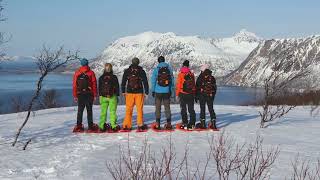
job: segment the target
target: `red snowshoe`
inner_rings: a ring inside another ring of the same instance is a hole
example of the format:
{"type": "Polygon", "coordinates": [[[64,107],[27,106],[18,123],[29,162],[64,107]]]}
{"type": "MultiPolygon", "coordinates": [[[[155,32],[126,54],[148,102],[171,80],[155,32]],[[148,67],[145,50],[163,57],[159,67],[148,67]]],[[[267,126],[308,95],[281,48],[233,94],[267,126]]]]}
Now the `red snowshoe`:
{"type": "Polygon", "coordinates": [[[161,127],[158,123],[155,123],[151,124],[151,127],[153,131],[158,132],[170,132],[174,131],[173,127],[172,127],[171,123],[169,123],[165,124],[163,128],[161,128],[161,127]]]}
{"type": "Polygon", "coordinates": [[[177,123],[176,125],[176,129],[183,131],[189,131],[187,129],[187,125],[182,123],[177,123]]]}
{"type": "Polygon", "coordinates": [[[108,133],[116,133],[120,131],[121,129],[119,125],[118,125],[114,128],[109,127],[111,128],[108,130],[108,133]]]}
{"type": "Polygon", "coordinates": [[[111,128],[111,127],[109,123],[105,123],[103,128],[102,130],[99,126],[99,133],[103,133],[108,132],[111,128]]]}
{"type": "Polygon", "coordinates": [[[73,133],[83,133],[84,131],[84,127],[81,123],[81,125],[76,125],[73,130],[73,133]]]}
{"type": "Polygon", "coordinates": [[[139,126],[138,127],[136,131],[137,132],[147,132],[148,130],[148,126],[144,124],[145,125],[139,126]]]}
{"type": "Polygon", "coordinates": [[[92,127],[87,130],[86,133],[99,133],[99,128],[97,124],[93,124],[92,127]]]}
{"type": "Polygon", "coordinates": [[[216,126],[216,125],[215,121],[211,121],[210,123],[209,121],[208,128],[213,130],[214,131],[219,131],[219,130],[216,126]]]}
{"type": "Polygon", "coordinates": [[[118,131],[121,132],[131,132],[132,130],[132,128],[125,127],[121,127],[123,128],[118,131]]]}

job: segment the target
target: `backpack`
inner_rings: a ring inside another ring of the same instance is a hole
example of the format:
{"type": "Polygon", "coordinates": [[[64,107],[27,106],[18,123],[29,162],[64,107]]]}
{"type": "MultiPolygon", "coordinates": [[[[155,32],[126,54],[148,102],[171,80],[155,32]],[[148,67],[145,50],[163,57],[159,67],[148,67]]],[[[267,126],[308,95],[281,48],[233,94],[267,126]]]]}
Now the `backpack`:
{"type": "Polygon", "coordinates": [[[200,89],[201,93],[203,93],[209,96],[211,96],[215,95],[216,91],[216,81],[214,77],[210,74],[204,74],[202,80],[201,84],[200,85],[200,89]]]}
{"type": "Polygon", "coordinates": [[[142,85],[142,80],[140,76],[140,69],[137,67],[131,67],[127,70],[129,70],[128,83],[128,89],[131,89],[133,91],[137,91],[142,89],[143,88],[142,85]]]}
{"type": "Polygon", "coordinates": [[[76,81],[77,93],[80,94],[86,94],[91,92],[90,81],[89,76],[85,73],[87,72],[83,72],[79,75],[78,76],[76,81]]]}
{"type": "Polygon", "coordinates": [[[194,78],[194,77],[190,72],[184,75],[183,91],[190,94],[194,92],[195,87],[194,78]]]}
{"type": "Polygon", "coordinates": [[[159,86],[165,87],[169,86],[169,85],[171,82],[171,75],[170,71],[168,67],[160,67],[158,71],[158,73],[157,82],[159,86]]]}
{"type": "Polygon", "coordinates": [[[113,95],[114,95],[115,91],[115,84],[113,79],[113,75],[111,74],[107,74],[103,76],[101,91],[103,91],[100,93],[104,96],[109,97],[113,95]]]}

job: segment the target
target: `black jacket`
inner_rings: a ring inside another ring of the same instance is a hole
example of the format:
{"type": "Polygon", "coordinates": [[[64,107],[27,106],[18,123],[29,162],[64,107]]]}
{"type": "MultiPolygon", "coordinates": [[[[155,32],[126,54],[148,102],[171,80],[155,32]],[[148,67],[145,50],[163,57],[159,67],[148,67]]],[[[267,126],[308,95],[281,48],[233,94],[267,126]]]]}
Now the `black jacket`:
{"type": "Polygon", "coordinates": [[[119,90],[120,92],[119,86],[119,82],[117,76],[112,73],[104,72],[104,74],[99,77],[99,95],[101,96],[105,96],[107,95],[103,93],[105,92],[102,90],[103,85],[102,87],[103,82],[104,84],[103,80],[104,82],[104,77],[107,75],[111,75],[112,77],[111,82],[112,80],[112,84],[113,84],[115,89],[114,90],[114,95],[115,93],[118,97],[120,93],[119,90]]]}
{"type": "Polygon", "coordinates": [[[149,93],[149,89],[148,80],[146,74],[146,73],[141,66],[131,65],[130,66],[130,67],[124,71],[124,73],[122,79],[121,87],[122,93],[145,93],[147,96],[149,93]],[[139,72],[139,76],[141,80],[141,82],[139,82],[141,86],[141,88],[137,90],[133,90],[130,86],[128,82],[128,80],[130,73],[130,68],[138,68],[139,72]]]}
{"type": "MultiPolygon", "coordinates": [[[[198,77],[196,81],[196,94],[197,96],[202,95],[206,95],[205,93],[201,92],[201,84],[202,84],[204,80],[204,76],[207,75],[212,75],[212,71],[207,69],[203,72],[201,72],[201,73],[198,77]]],[[[214,87],[211,94],[213,94],[213,97],[216,93],[217,89],[215,77],[214,80],[214,87]]]]}

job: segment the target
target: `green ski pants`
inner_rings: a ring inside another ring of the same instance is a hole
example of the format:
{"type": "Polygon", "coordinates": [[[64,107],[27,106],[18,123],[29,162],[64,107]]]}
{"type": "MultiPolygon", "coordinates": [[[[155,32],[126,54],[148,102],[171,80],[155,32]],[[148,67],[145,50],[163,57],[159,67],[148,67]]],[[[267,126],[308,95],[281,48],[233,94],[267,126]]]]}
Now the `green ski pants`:
{"type": "Polygon", "coordinates": [[[109,98],[101,96],[100,97],[100,101],[101,109],[100,120],[99,125],[100,129],[103,129],[107,118],[107,112],[109,108],[110,118],[110,124],[112,128],[116,128],[117,124],[117,102],[118,104],[117,96],[115,95],[109,98]]]}

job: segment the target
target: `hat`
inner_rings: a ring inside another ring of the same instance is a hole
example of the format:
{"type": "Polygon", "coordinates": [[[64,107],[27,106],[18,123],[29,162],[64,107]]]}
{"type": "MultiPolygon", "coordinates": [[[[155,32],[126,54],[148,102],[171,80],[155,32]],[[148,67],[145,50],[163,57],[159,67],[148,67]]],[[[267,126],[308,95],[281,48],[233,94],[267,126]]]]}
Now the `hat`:
{"type": "Polygon", "coordinates": [[[138,65],[140,62],[138,58],[136,57],[132,59],[132,64],[134,65],[138,65]]]}
{"type": "Polygon", "coordinates": [[[82,58],[81,60],[80,58],[80,62],[81,66],[87,66],[88,64],[88,60],[86,58],[82,58]]]}
{"type": "Polygon", "coordinates": [[[159,56],[158,58],[158,62],[161,63],[161,62],[165,62],[165,58],[163,56],[159,56]]]}
{"type": "Polygon", "coordinates": [[[203,64],[200,68],[200,69],[202,72],[206,70],[207,69],[209,69],[209,65],[207,64],[203,64]]]}
{"type": "Polygon", "coordinates": [[[188,67],[189,67],[189,62],[190,61],[186,60],[183,62],[183,66],[188,67]]]}

